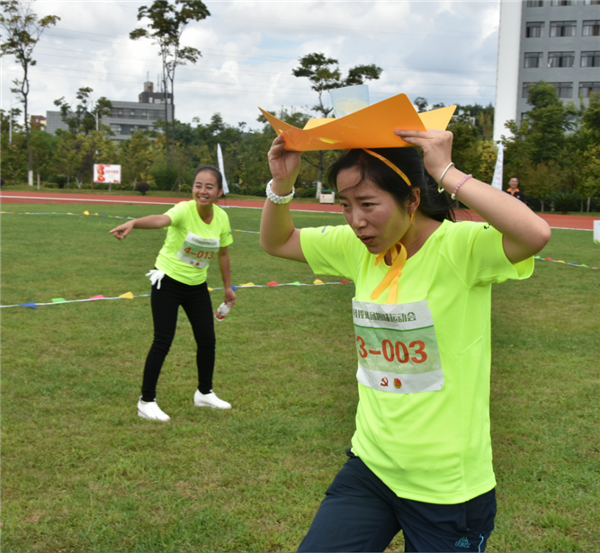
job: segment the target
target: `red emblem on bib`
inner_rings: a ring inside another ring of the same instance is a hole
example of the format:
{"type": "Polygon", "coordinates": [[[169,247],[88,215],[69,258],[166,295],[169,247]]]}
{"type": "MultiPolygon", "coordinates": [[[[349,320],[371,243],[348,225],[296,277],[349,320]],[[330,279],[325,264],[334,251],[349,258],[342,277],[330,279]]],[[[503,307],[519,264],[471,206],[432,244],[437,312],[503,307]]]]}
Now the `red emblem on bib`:
{"type": "Polygon", "coordinates": [[[401,383],[400,379],[396,378],[394,378],[394,385],[396,389],[400,389],[402,387],[402,383],[401,383]]]}
{"type": "Polygon", "coordinates": [[[388,386],[388,379],[387,377],[383,377],[381,380],[381,386],[386,387],[388,386]]]}

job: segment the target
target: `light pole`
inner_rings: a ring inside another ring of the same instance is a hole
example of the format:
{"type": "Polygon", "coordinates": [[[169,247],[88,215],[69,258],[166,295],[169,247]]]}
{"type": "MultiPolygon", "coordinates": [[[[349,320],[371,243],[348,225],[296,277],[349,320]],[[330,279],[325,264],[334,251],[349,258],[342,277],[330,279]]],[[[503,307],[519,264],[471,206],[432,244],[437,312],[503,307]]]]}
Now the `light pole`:
{"type": "MultiPolygon", "coordinates": [[[[90,114],[94,116],[96,121],[96,131],[100,130],[99,129],[99,118],[98,113],[93,113],[87,110],[86,109],[86,113],[90,114]]],[[[96,157],[98,154],[98,150],[96,150],[95,153],[96,157]]]]}
{"type": "Polygon", "coordinates": [[[12,116],[13,118],[12,109],[12,97],[10,100],[9,123],[9,144],[12,145],[12,116]]]}
{"type": "Polygon", "coordinates": [[[94,116],[96,123],[96,131],[100,130],[99,129],[99,118],[98,113],[93,113],[87,110],[86,109],[86,113],[88,113],[94,116]]]}

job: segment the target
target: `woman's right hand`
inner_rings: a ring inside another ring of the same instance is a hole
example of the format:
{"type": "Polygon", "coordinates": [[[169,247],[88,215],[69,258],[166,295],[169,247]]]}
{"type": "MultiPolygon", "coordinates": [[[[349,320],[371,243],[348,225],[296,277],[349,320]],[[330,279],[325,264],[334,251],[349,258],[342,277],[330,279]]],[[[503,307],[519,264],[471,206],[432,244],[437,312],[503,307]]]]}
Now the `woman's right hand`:
{"type": "Polygon", "coordinates": [[[409,130],[403,130],[399,129],[394,132],[407,142],[419,147],[423,150],[424,157],[423,162],[426,170],[438,183],[441,176],[452,160],[452,148],[453,136],[452,132],[432,129],[427,131],[409,130]]]}
{"type": "Polygon", "coordinates": [[[112,234],[120,241],[124,239],[131,231],[134,225],[134,219],[120,225],[109,231],[112,234]]]}
{"type": "Polygon", "coordinates": [[[283,135],[279,135],[273,142],[268,154],[269,165],[273,178],[272,188],[275,193],[281,195],[285,195],[291,192],[293,186],[297,178],[299,171],[301,159],[301,152],[285,151],[285,140],[283,135]]]}

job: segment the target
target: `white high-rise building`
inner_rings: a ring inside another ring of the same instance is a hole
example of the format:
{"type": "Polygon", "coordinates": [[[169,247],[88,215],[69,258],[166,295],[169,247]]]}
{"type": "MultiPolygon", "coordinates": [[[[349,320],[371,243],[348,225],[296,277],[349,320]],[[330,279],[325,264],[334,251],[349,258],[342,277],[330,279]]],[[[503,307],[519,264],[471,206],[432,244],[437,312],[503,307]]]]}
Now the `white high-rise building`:
{"type": "Polygon", "coordinates": [[[501,0],[494,133],[494,140],[499,140],[502,134],[507,134],[505,122],[512,119],[520,122],[523,116],[531,107],[527,102],[528,88],[542,79],[555,86],[561,99],[578,103],[581,96],[586,102],[591,93],[600,93],[600,0],[501,0]]]}

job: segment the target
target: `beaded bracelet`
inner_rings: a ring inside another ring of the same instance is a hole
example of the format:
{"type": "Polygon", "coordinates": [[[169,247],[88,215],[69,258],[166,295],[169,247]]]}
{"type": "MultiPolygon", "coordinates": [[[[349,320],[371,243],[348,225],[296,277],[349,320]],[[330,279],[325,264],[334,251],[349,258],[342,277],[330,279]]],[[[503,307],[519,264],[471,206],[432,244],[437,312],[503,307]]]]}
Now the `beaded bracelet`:
{"type": "Polygon", "coordinates": [[[451,195],[451,199],[455,201],[458,192],[460,188],[465,182],[471,178],[472,178],[472,174],[469,174],[464,177],[458,184],[454,191],[451,195]]]}
{"type": "Polygon", "coordinates": [[[448,170],[453,166],[454,166],[454,162],[450,162],[443,172],[438,182],[438,192],[442,194],[443,190],[441,187],[443,178],[448,170]]]}
{"type": "Polygon", "coordinates": [[[285,196],[280,196],[276,194],[272,191],[271,186],[272,180],[267,184],[266,191],[266,195],[269,200],[274,203],[278,205],[289,203],[293,197],[295,192],[295,188],[293,186],[291,193],[285,196]]]}

